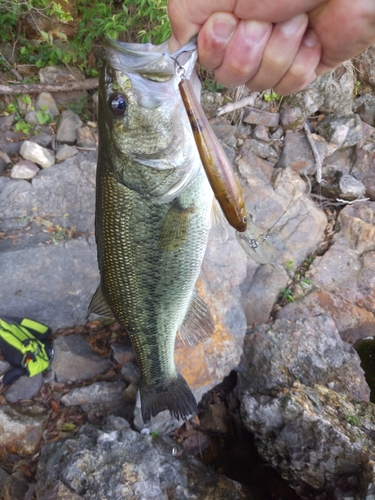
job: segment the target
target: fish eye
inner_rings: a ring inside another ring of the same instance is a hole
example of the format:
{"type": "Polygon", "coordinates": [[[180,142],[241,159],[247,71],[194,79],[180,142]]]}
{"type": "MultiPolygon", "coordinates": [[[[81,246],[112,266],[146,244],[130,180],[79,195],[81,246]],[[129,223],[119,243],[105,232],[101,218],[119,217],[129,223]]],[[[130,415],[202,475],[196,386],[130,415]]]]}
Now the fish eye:
{"type": "Polygon", "coordinates": [[[125,98],[123,95],[119,94],[113,94],[109,99],[109,105],[112,112],[114,114],[118,116],[122,116],[125,112],[127,107],[127,103],[125,98]]]}

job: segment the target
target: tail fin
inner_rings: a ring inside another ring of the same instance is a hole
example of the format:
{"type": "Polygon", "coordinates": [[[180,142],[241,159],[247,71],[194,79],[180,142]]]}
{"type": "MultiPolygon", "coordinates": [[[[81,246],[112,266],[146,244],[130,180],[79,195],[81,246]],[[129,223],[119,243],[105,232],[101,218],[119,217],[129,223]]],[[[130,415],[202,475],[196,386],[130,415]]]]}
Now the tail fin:
{"type": "Polygon", "coordinates": [[[177,373],[177,377],[160,387],[150,386],[140,386],[141,408],[143,421],[146,423],[150,421],[151,417],[155,417],[159,413],[164,410],[169,410],[171,417],[186,419],[192,416],[196,413],[197,407],[196,401],[187,383],[181,374],[177,373]]]}

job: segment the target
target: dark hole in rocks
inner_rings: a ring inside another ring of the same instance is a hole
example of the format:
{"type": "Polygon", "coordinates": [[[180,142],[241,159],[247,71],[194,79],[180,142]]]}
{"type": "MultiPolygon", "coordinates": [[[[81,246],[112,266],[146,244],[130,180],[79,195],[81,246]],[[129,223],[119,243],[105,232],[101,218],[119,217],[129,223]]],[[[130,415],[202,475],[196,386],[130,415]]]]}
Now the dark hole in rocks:
{"type": "Polygon", "coordinates": [[[370,401],[375,404],[375,337],[369,337],[360,340],[355,343],[354,346],[361,360],[361,365],[365,373],[366,381],[370,388],[371,392],[370,397],[370,401]]]}
{"type": "Polygon", "coordinates": [[[237,373],[233,371],[221,383],[204,395],[198,409],[197,416],[175,431],[174,436],[180,442],[187,453],[193,454],[204,463],[231,479],[247,485],[251,492],[253,499],[266,500],[296,500],[301,499],[273,467],[265,462],[257,452],[254,435],[245,428],[242,422],[240,414],[240,404],[234,393],[237,380],[237,373]]]}

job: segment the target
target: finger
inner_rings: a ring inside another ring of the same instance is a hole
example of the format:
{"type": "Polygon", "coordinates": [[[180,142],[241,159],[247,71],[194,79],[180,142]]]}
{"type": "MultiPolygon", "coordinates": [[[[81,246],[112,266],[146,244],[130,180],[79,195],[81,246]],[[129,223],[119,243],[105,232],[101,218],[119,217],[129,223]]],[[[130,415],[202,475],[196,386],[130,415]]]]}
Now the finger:
{"type": "Polygon", "coordinates": [[[237,0],[233,13],[240,19],[254,19],[262,21],[270,21],[274,23],[283,22],[293,18],[299,14],[309,12],[313,9],[317,8],[320,4],[326,3],[327,0],[302,0],[297,1],[285,0],[237,0]]]}
{"type": "Polygon", "coordinates": [[[254,21],[240,21],[235,32],[231,38],[226,48],[222,65],[215,70],[215,78],[223,85],[230,88],[246,83],[256,73],[260,63],[264,49],[271,34],[272,30],[272,23],[254,21]]]}
{"type": "Polygon", "coordinates": [[[287,72],[274,88],[274,91],[281,95],[288,95],[300,91],[312,82],[316,77],[316,69],[319,63],[322,51],[321,45],[314,31],[310,29],[308,29],[305,34],[297,54],[287,72]]]}
{"type": "Polygon", "coordinates": [[[230,39],[235,31],[239,21],[233,14],[225,13],[214,13],[207,21],[200,30],[198,38],[198,45],[199,63],[204,67],[208,69],[215,69],[222,65],[224,58],[224,53],[230,39]]]}
{"type": "Polygon", "coordinates": [[[273,29],[272,34],[265,48],[260,66],[256,74],[246,85],[254,91],[261,91],[268,88],[273,88],[281,79],[288,70],[292,63],[297,53],[307,26],[308,18],[306,14],[301,14],[285,22],[276,24],[273,29]]]}

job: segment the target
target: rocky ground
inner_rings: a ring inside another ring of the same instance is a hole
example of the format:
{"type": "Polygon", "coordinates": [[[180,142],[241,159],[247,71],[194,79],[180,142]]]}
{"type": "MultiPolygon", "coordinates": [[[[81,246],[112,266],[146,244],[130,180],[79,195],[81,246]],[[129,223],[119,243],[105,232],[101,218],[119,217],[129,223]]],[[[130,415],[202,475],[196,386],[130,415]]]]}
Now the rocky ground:
{"type": "MultiPolygon", "coordinates": [[[[125,331],[117,323],[105,324],[93,318],[87,323],[87,306],[98,282],[95,241],[93,235],[97,131],[94,105],[82,111],[82,98],[95,102],[95,94],[39,94],[33,102],[17,97],[17,111],[0,117],[0,316],[29,316],[53,326],[55,355],[51,371],[0,389],[0,488],[3,500],[44,499],[248,498],[369,499],[375,496],[374,463],[374,406],[353,343],[373,335],[375,320],[375,191],[375,107],[373,67],[365,62],[374,54],[374,48],[356,61],[361,76],[349,64],[315,82],[309,89],[282,101],[251,95],[252,105],[216,118],[219,96],[206,93],[204,103],[213,125],[239,175],[259,243],[265,235],[274,248],[274,256],[265,265],[244,256],[231,230],[225,243],[212,234],[197,287],[215,316],[215,334],[208,342],[192,347],[176,341],[176,363],[201,403],[198,415],[180,428],[164,414],[146,428],[141,421],[136,397],[139,377],[134,354],[125,331]],[[32,127],[27,133],[13,130],[21,118],[32,127]],[[41,113],[50,117],[48,124],[41,125],[41,113]]],[[[41,81],[49,83],[80,77],[58,68],[41,69],[41,81]]],[[[0,374],[10,367],[0,361],[0,374]]],[[[9,109],[10,99],[6,98],[2,109],[9,109]]]]}

